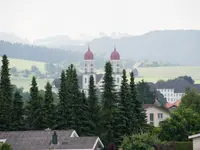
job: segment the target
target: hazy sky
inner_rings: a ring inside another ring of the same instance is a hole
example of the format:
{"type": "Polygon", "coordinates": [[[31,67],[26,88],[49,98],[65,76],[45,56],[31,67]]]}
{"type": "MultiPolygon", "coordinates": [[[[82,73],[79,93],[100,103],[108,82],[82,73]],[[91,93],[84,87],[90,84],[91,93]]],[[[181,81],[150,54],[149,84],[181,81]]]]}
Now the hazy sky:
{"type": "Polygon", "coordinates": [[[200,0],[0,0],[0,32],[5,32],[14,33],[19,36],[32,40],[49,36],[64,34],[68,35],[72,38],[78,38],[82,34],[86,34],[91,36],[95,36],[102,32],[109,34],[113,32],[129,33],[135,35],[142,34],[152,30],[175,29],[200,29],[200,0]]]}

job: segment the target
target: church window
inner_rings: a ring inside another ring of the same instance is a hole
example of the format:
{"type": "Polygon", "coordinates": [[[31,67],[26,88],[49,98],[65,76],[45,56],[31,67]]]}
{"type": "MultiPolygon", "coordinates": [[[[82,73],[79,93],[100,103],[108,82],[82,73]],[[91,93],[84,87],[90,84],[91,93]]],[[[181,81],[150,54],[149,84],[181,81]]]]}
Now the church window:
{"type": "Polygon", "coordinates": [[[87,68],[85,68],[85,73],[87,73],[87,68]]]}
{"type": "Polygon", "coordinates": [[[91,66],[92,68],[93,64],[91,64],[91,66]]]}
{"type": "Polygon", "coordinates": [[[93,73],[93,68],[91,68],[91,72],[93,73]]]}
{"type": "Polygon", "coordinates": [[[85,78],[85,85],[87,82],[87,78],[85,78]]]}
{"type": "Polygon", "coordinates": [[[119,73],[119,68],[117,68],[117,73],[119,73]]]}
{"type": "Polygon", "coordinates": [[[119,78],[117,78],[117,83],[119,83],[119,78]]]}
{"type": "Polygon", "coordinates": [[[85,64],[85,67],[87,67],[87,64],[85,64]]]}

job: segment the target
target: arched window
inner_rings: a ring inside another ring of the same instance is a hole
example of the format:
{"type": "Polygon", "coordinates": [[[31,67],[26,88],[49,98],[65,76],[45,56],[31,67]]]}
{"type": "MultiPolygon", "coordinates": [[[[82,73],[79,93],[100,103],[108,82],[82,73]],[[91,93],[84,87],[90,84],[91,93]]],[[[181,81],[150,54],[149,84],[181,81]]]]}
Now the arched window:
{"type": "Polygon", "coordinates": [[[85,84],[87,84],[87,78],[85,78],[85,84]]]}

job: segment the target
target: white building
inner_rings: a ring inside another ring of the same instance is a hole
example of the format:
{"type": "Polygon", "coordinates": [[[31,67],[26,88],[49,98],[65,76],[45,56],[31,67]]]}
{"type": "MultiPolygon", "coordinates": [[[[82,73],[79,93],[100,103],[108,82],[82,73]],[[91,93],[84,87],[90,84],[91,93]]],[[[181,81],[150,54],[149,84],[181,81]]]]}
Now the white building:
{"type": "Polygon", "coordinates": [[[184,94],[185,93],[177,93],[176,94],[175,89],[167,89],[163,88],[165,89],[157,89],[157,91],[160,91],[166,99],[168,103],[172,103],[176,102],[176,101],[181,99],[184,94]]]}
{"type": "Polygon", "coordinates": [[[163,107],[158,106],[155,104],[144,104],[145,112],[146,110],[147,123],[152,125],[156,127],[159,127],[159,123],[164,120],[168,118],[170,118],[170,113],[168,109],[163,107]]]}
{"type": "MultiPolygon", "coordinates": [[[[103,79],[103,75],[102,75],[100,80],[99,78],[97,82],[97,74],[95,73],[95,69],[94,56],[92,52],[88,46],[88,51],[85,53],[84,58],[84,72],[82,76],[82,88],[84,91],[86,95],[88,95],[89,81],[90,76],[93,75],[94,79],[94,83],[96,84],[96,87],[100,89],[102,86],[103,79]]],[[[113,69],[113,77],[115,82],[116,88],[118,91],[120,88],[122,75],[122,71],[121,66],[120,56],[116,49],[116,47],[114,47],[114,49],[110,56],[110,61],[112,65],[113,69]]]]}

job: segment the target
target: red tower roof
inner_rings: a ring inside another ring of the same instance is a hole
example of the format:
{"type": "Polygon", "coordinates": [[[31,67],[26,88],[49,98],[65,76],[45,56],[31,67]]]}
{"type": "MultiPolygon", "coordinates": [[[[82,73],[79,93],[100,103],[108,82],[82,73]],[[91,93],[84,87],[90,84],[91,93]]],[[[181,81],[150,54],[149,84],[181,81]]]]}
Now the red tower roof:
{"type": "Polygon", "coordinates": [[[88,51],[86,52],[84,56],[84,60],[93,60],[94,58],[93,54],[88,46],[88,51]]]}
{"type": "Polygon", "coordinates": [[[113,60],[120,60],[120,56],[116,49],[116,47],[115,47],[113,52],[111,54],[110,59],[113,60]]]}

